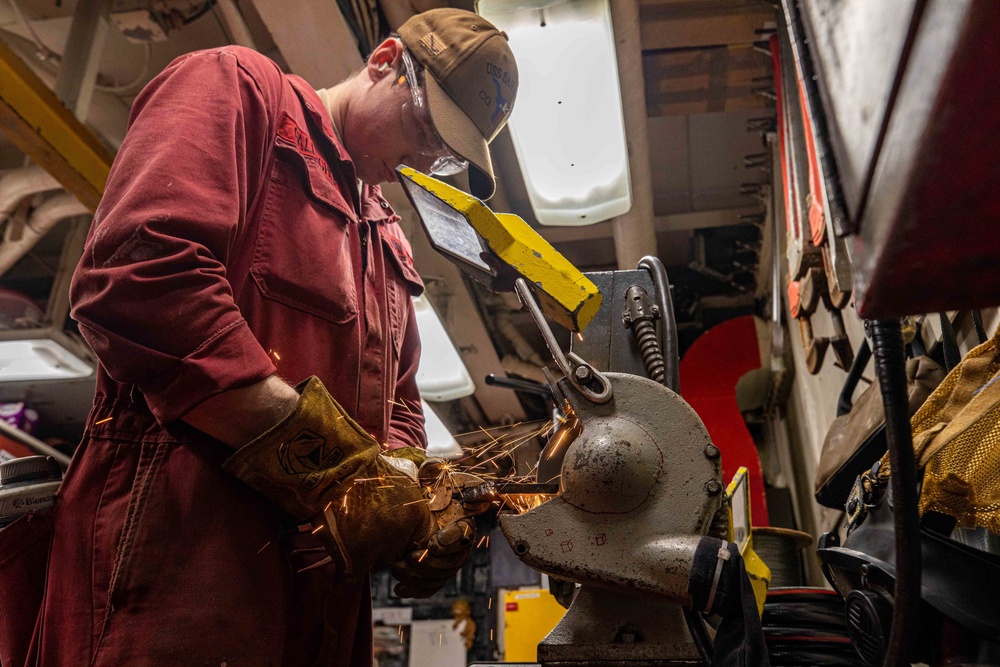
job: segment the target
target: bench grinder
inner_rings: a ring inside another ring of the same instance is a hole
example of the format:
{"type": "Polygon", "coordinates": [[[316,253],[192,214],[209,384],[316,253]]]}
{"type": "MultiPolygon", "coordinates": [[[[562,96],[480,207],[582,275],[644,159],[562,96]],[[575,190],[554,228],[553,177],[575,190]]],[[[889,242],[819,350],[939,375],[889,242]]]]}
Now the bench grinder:
{"type": "MultiPolygon", "coordinates": [[[[541,454],[537,482],[558,482],[558,493],[542,504],[521,514],[501,514],[500,526],[516,555],[526,564],[554,578],[579,584],[565,617],[538,647],[538,660],[546,667],[702,665],[710,658],[711,633],[697,612],[726,612],[742,625],[749,585],[738,550],[724,539],[727,529],[720,456],[697,413],[678,395],[676,343],[663,333],[673,325],[666,274],[657,260],[647,257],[636,271],[583,275],[517,215],[495,214],[478,199],[414,170],[402,166],[396,171],[433,245],[479,281],[496,291],[515,291],[537,324],[562,376],[549,382],[555,401],[567,416],[573,439],[557,430],[541,454]],[[567,353],[562,350],[546,320],[546,315],[573,332],[589,326],[586,341],[567,353]]],[[[768,664],[752,656],[764,651],[761,637],[745,664],[768,664]]],[[[751,590],[752,620],[760,636],[759,619],[751,590]]]]}

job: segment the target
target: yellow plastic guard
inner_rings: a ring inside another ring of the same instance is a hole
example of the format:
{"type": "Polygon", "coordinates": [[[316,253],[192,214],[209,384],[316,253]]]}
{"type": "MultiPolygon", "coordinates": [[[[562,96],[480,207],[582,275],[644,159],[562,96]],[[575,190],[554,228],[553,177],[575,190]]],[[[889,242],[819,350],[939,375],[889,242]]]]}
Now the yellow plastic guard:
{"type": "Polygon", "coordinates": [[[748,468],[740,467],[727,488],[729,524],[728,539],[737,544],[743,558],[746,570],[750,580],[758,608],[758,613],[762,615],[771,578],[771,572],[769,568],[753,549],[752,535],[751,511],[748,485],[748,468]]]}
{"type": "Polygon", "coordinates": [[[480,200],[443,182],[408,167],[399,167],[398,172],[460,213],[484,240],[501,265],[507,266],[534,286],[542,310],[557,323],[572,331],[582,331],[597,313],[602,302],[602,297],[596,285],[556,250],[521,218],[513,214],[494,213],[480,200]]]}

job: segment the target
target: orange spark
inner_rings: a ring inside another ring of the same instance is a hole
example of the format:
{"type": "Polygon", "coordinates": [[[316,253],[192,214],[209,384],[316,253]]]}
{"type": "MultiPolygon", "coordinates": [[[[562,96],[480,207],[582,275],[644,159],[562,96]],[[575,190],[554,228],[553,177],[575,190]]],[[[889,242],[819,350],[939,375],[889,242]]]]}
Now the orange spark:
{"type": "Polygon", "coordinates": [[[97,425],[105,423],[110,421],[114,418],[113,417],[109,417],[95,422],[95,425],[97,425]]]}

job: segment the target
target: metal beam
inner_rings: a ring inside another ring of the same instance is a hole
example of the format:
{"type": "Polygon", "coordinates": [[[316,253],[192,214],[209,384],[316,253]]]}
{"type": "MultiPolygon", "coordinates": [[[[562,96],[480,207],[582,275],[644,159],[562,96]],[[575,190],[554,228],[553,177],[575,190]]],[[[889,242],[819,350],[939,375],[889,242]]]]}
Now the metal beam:
{"type": "Polygon", "coordinates": [[[91,210],[95,210],[103,193],[113,156],[85,126],[66,109],[54,94],[8,47],[0,43],[0,131],[20,149],[59,180],[61,184],[91,210]]]}
{"type": "Polygon", "coordinates": [[[622,104],[627,142],[632,198],[631,211],[611,221],[616,250],[616,259],[619,269],[633,269],[644,255],[656,254],[657,249],[653,218],[653,195],[650,171],[649,146],[640,35],[639,0],[616,0],[610,3],[619,73],[622,104]]]}
{"type": "MultiPolygon", "coordinates": [[[[739,224],[741,216],[759,213],[759,207],[737,208],[666,215],[653,216],[655,232],[660,233],[674,231],[682,231],[739,224]]],[[[538,227],[537,231],[551,243],[564,243],[591,240],[602,240],[613,236],[613,222],[609,221],[587,226],[577,227],[538,227]]]]}
{"type": "Polygon", "coordinates": [[[678,115],[768,107],[773,104],[770,100],[754,92],[757,85],[773,74],[770,60],[750,46],[715,46],[705,48],[644,52],[643,57],[647,111],[648,116],[678,115]]]}
{"type": "Polygon", "coordinates": [[[317,88],[328,88],[347,78],[361,67],[363,61],[354,36],[343,17],[336,2],[289,2],[285,0],[253,0],[253,4],[292,71],[317,88]]]}
{"type": "Polygon", "coordinates": [[[749,44],[760,39],[757,30],[776,20],[774,9],[765,5],[723,6],[692,9],[690,3],[675,5],[643,5],[641,11],[642,46],[644,50],[671,49],[742,44],[749,44]]]}
{"type": "Polygon", "coordinates": [[[80,0],[76,6],[54,88],[55,95],[82,120],[86,120],[95,86],[108,28],[108,17],[112,0],[80,0]]]}

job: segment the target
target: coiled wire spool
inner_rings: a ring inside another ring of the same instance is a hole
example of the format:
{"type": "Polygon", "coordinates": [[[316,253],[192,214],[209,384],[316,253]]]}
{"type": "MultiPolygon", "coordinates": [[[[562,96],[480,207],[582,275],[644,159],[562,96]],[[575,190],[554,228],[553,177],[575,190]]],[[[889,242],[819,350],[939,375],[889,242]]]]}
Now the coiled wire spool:
{"type": "Polygon", "coordinates": [[[800,587],[805,585],[801,550],[813,544],[813,536],[801,531],[775,527],[752,528],[753,549],[771,570],[771,587],[800,587]]]}

